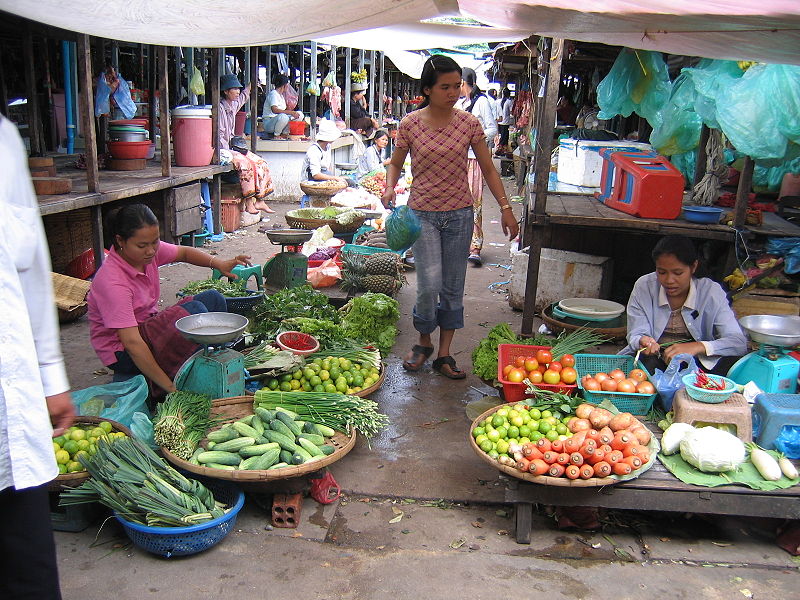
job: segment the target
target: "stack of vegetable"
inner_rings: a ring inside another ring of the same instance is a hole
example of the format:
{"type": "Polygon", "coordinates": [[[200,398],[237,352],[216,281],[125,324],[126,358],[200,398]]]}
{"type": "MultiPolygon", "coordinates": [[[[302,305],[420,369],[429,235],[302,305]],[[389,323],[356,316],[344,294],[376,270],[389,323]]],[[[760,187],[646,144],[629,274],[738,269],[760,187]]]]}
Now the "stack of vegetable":
{"type": "Polygon", "coordinates": [[[265,388],[274,391],[307,391],[355,394],[376,384],[380,378],[380,352],[363,348],[337,350],[328,355],[309,355],[304,366],[275,377],[264,378],[263,383],[265,388]]]}
{"type": "MultiPolygon", "coordinates": [[[[305,208],[288,211],[287,216],[296,218],[307,219],[333,220],[340,225],[347,226],[364,220],[364,213],[352,208],[348,208],[330,206],[323,208],[305,208]]],[[[326,187],[320,181],[318,183],[320,187],[326,187]]],[[[309,181],[308,185],[313,185],[309,181]]]]}
{"type": "Polygon", "coordinates": [[[215,290],[227,297],[240,297],[247,296],[248,292],[246,288],[247,282],[241,278],[231,281],[220,279],[210,279],[194,281],[188,283],[181,289],[179,293],[186,296],[195,295],[208,290],[215,290]]]}
{"type": "Polygon", "coordinates": [[[394,296],[406,281],[399,270],[402,263],[399,256],[393,252],[381,252],[370,255],[366,255],[350,252],[342,252],[342,261],[343,273],[341,284],[342,289],[348,292],[364,291],[384,294],[388,296],[394,296]]]}
{"type": "MultiPolygon", "coordinates": [[[[254,307],[249,330],[262,340],[273,340],[281,328],[282,321],[295,317],[302,317],[316,319],[336,324],[340,321],[339,314],[329,302],[327,296],[315,290],[309,285],[285,289],[266,297],[254,307]]],[[[313,331],[303,331],[307,333],[317,336],[313,331]]]]}
{"type": "Polygon", "coordinates": [[[79,487],[67,490],[61,494],[60,506],[64,506],[94,502],[99,502],[110,508],[128,521],[154,527],[183,527],[202,523],[223,515],[225,506],[214,500],[212,492],[198,481],[188,479],[168,465],[144,444],[132,438],[119,438],[112,441],[101,440],[96,455],[80,459],[92,477],[79,487]]]}
{"type": "Polygon", "coordinates": [[[209,429],[218,422],[209,416],[212,402],[212,398],[208,395],[185,391],[176,391],[167,395],[164,401],[157,406],[154,424],[154,440],[156,444],[168,450],[181,458],[188,459],[196,449],[198,444],[205,436],[209,429]]]}
{"type": "Polygon", "coordinates": [[[362,295],[353,298],[339,311],[342,315],[341,322],[345,336],[367,344],[371,344],[380,351],[382,356],[386,356],[393,346],[398,333],[396,325],[400,317],[399,302],[383,294],[368,292],[362,295]]]}

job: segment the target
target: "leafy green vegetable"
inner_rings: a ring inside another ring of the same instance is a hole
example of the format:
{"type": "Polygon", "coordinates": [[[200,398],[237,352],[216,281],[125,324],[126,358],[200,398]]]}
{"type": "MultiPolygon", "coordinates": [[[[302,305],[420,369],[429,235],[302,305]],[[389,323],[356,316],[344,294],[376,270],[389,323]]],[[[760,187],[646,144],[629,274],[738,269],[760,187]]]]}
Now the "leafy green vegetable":
{"type": "Polygon", "coordinates": [[[219,279],[209,279],[190,282],[179,292],[184,295],[195,295],[201,292],[212,289],[220,292],[223,296],[230,297],[240,297],[247,296],[246,281],[241,279],[230,281],[219,279]]]}
{"type": "Polygon", "coordinates": [[[382,355],[386,356],[393,346],[398,333],[396,325],[400,316],[398,302],[385,294],[368,292],[362,295],[352,298],[340,311],[343,315],[342,324],[345,335],[359,341],[372,344],[379,349],[382,355]]]}
{"type": "Polygon", "coordinates": [[[553,342],[553,338],[539,334],[531,338],[520,338],[511,330],[508,323],[500,323],[490,330],[489,334],[479,342],[472,355],[473,371],[476,375],[485,380],[495,380],[497,376],[498,360],[498,344],[516,344],[540,346],[550,346],[553,342]]]}
{"type": "Polygon", "coordinates": [[[326,320],[304,317],[294,317],[292,318],[283,320],[281,327],[281,331],[299,331],[314,336],[320,343],[320,348],[335,347],[345,340],[347,336],[342,325],[326,320]]]}
{"type": "Polygon", "coordinates": [[[250,331],[260,339],[265,340],[273,339],[281,329],[281,321],[296,317],[304,317],[329,321],[335,324],[340,323],[340,316],[324,294],[315,290],[309,284],[298,287],[281,290],[272,295],[266,297],[253,308],[250,331]]]}

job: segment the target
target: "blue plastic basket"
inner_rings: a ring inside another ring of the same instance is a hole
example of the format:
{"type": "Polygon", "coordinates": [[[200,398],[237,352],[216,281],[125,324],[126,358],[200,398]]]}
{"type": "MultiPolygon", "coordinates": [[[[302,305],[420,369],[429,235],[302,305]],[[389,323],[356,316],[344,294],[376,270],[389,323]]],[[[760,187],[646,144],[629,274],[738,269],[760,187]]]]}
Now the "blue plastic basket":
{"type": "MultiPolygon", "coordinates": [[[[649,395],[632,393],[598,391],[592,391],[584,389],[580,379],[585,375],[589,374],[593,375],[599,372],[607,373],[615,369],[620,369],[627,373],[634,368],[634,357],[628,355],[575,354],[575,368],[578,374],[578,386],[587,402],[598,404],[604,400],[608,400],[621,411],[637,415],[647,415],[658,393],[649,395]]],[[[645,371],[648,381],[651,376],[649,372],[641,362],[637,362],[635,367],[645,371]]]]}
{"type": "Polygon", "coordinates": [[[116,514],[116,518],[121,524],[134,545],[144,550],[163,557],[182,556],[194,554],[207,550],[222,540],[234,527],[237,516],[244,504],[244,493],[235,486],[226,482],[209,480],[203,482],[212,492],[217,500],[232,507],[225,515],[207,522],[187,527],[150,527],[131,522],[116,514]]]}
{"type": "Polygon", "coordinates": [[[725,389],[719,391],[703,389],[692,384],[696,377],[695,372],[682,376],[682,382],[686,388],[687,394],[694,400],[699,402],[715,404],[725,402],[736,390],[736,383],[729,379],[718,375],[707,374],[708,378],[721,383],[725,383],[725,389]]]}

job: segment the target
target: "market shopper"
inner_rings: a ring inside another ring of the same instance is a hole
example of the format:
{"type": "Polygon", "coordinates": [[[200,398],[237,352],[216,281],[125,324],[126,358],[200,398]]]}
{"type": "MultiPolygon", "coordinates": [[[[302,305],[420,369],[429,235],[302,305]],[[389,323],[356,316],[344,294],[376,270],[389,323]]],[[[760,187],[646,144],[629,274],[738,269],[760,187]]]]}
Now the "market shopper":
{"type": "Polygon", "coordinates": [[[372,140],[371,144],[363,155],[358,160],[357,176],[360,178],[370,172],[388,165],[391,159],[387,156],[387,148],[389,140],[389,134],[384,130],[377,130],[372,140]]]}
{"type": "Polygon", "coordinates": [[[274,89],[270,91],[264,104],[262,112],[262,125],[265,133],[269,136],[277,137],[281,139],[288,139],[289,127],[289,122],[293,120],[302,120],[304,117],[302,112],[288,109],[285,98],[285,94],[289,84],[289,78],[283,74],[278,74],[275,79],[274,85],[274,89]]]}
{"type": "Polygon", "coordinates": [[[72,424],[74,414],[65,367],[60,348],[48,246],[28,170],[25,150],[15,125],[0,115],[0,159],[6,170],[0,181],[0,218],[3,224],[3,234],[0,238],[0,280],[2,288],[3,310],[0,319],[0,433],[0,512],[4,518],[0,530],[0,596],[5,600],[23,599],[56,600],[61,598],[54,541],[51,526],[47,484],[59,474],[51,440],[72,424]]]}
{"type": "Polygon", "coordinates": [[[111,226],[113,246],[94,278],[88,300],[91,344],[100,360],[115,373],[115,381],[121,381],[142,373],[148,379],[155,395],[176,390],[173,379],[181,365],[197,350],[197,346],[183,337],[174,326],[175,321],[190,314],[227,311],[224,297],[215,290],[208,290],[182,301],[158,313],[160,286],[158,266],[175,262],[184,262],[202,267],[215,268],[227,277],[236,277],[231,272],[236,265],[250,265],[250,256],[241,255],[228,259],[221,259],[189,246],[177,246],[160,240],[159,224],[153,212],[144,204],[131,204],[121,208],[113,216],[111,226]]]}
{"type": "Polygon", "coordinates": [[[719,284],[707,278],[698,278],[694,276],[699,264],[698,254],[692,241],[684,236],[672,235],[660,239],[651,253],[656,267],[655,272],[642,276],[635,284],[627,306],[628,344],[620,353],[633,354],[642,349],[641,360],[652,373],[654,368],[665,369],[671,359],[679,354],[688,354],[696,357],[701,368],[711,373],[726,375],[731,366],[747,351],[747,341],[728,302],[727,296],[719,284]]]}
{"type": "Polygon", "coordinates": [[[467,375],[458,368],[449,351],[455,330],[463,327],[463,298],[468,253],[473,226],[473,198],[466,180],[468,152],[471,148],[492,193],[500,205],[502,230],[512,240],[519,232],[518,224],[503,190],[502,182],[493,164],[481,122],[473,115],[455,108],[461,89],[461,68],[449,57],[434,55],[425,62],[421,77],[421,88],[425,98],[418,109],[406,116],[400,123],[395,151],[387,168],[387,183],[382,202],[387,209],[394,205],[396,184],[407,154],[411,153],[411,166],[414,183],[408,203],[420,221],[422,231],[413,248],[417,273],[417,296],[413,314],[414,327],[419,333],[419,340],[402,364],[407,371],[418,371],[434,351],[431,334],[439,328],[439,348],[432,368],[449,378],[462,379],[467,375]]]}
{"type": "Polygon", "coordinates": [[[369,115],[367,111],[366,95],[366,85],[362,83],[353,83],[351,88],[350,111],[350,121],[349,128],[369,138],[379,126],[378,122],[369,115]]]}
{"type": "Polygon", "coordinates": [[[510,127],[513,123],[512,108],[513,104],[509,88],[503,88],[502,93],[502,97],[498,102],[498,119],[499,143],[495,155],[499,157],[506,155],[510,151],[509,144],[509,131],[510,127]]]}
{"type": "MultiPolygon", "coordinates": [[[[474,70],[465,67],[462,71],[462,85],[461,92],[462,96],[457,107],[476,116],[481,124],[487,148],[493,147],[494,139],[498,132],[497,119],[494,109],[493,100],[484,94],[477,85],[477,76],[474,70]]],[[[474,151],[470,147],[467,162],[467,178],[472,199],[474,214],[473,230],[468,259],[470,263],[477,267],[482,266],[481,252],[483,244],[482,217],[482,193],[484,185],[483,171],[474,151]]]]}

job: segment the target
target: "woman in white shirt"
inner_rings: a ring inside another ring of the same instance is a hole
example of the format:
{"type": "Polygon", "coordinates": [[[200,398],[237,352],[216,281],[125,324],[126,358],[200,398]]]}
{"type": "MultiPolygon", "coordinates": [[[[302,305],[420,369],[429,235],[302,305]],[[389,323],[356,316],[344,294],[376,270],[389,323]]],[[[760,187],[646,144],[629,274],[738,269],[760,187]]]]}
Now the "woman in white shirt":
{"type": "Polygon", "coordinates": [[[509,88],[503,88],[502,93],[502,97],[498,104],[499,110],[498,115],[499,145],[495,156],[500,156],[508,153],[509,133],[510,124],[513,124],[512,109],[513,104],[509,88]]]}
{"type": "MultiPolygon", "coordinates": [[[[476,82],[477,77],[475,71],[469,68],[462,68],[462,96],[456,107],[471,113],[477,117],[482,125],[487,146],[491,148],[498,131],[497,121],[491,104],[492,100],[481,91],[476,82]]],[[[482,265],[481,252],[483,243],[482,220],[482,192],[484,184],[483,175],[471,147],[468,154],[468,180],[471,193],[473,197],[474,219],[473,233],[468,261],[478,268],[482,265]]]]}
{"type": "Polygon", "coordinates": [[[365,153],[360,157],[358,162],[357,177],[360,178],[372,171],[389,164],[390,158],[386,150],[388,145],[389,139],[388,133],[384,130],[377,130],[374,135],[372,143],[367,149],[365,153]]]}
{"type": "Polygon", "coordinates": [[[283,74],[279,74],[275,79],[275,87],[268,95],[263,107],[262,114],[262,121],[264,132],[283,139],[288,139],[289,123],[290,120],[302,120],[304,117],[302,112],[291,110],[287,110],[284,94],[286,91],[289,80],[287,76],[283,74]]]}

